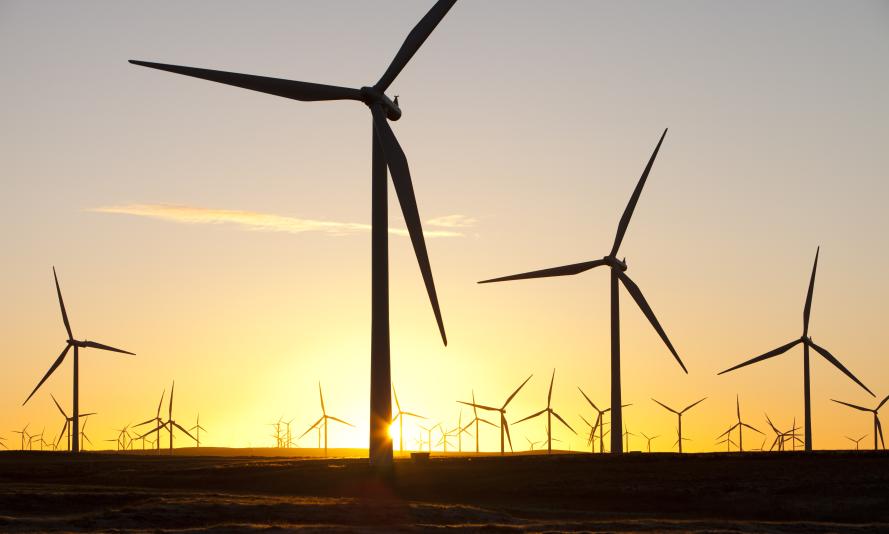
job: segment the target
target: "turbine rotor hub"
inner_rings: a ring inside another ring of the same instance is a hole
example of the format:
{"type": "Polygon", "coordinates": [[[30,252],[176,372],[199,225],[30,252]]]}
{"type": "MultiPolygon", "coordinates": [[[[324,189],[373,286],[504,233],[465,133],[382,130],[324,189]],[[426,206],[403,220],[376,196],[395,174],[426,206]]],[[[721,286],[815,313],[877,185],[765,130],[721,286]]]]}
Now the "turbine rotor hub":
{"type": "Polygon", "coordinates": [[[603,259],[607,265],[624,273],[627,269],[627,264],[625,259],[621,260],[611,256],[605,256],[603,259]]]}
{"type": "Polygon", "coordinates": [[[379,104],[384,108],[388,119],[392,121],[396,121],[400,119],[402,114],[401,110],[397,102],[397,96],[395,102],[382,92],[372,87],[365,86],[360,89],[363,102],[370,107],[379,104]]]}

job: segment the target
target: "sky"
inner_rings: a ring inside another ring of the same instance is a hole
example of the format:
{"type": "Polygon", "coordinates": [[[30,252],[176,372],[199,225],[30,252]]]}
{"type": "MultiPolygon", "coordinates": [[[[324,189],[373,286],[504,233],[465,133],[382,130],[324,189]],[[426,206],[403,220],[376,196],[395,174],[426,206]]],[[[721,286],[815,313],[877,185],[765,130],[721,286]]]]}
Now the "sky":
{"type": "MultiPolygon", "coordinates": [[[[652,450],[671,450],[676,419],[649,399],[680,407],[708,397],[684,418],[685,450],[715,450],[715,437],[733,423],[736,394],[747,422],[766,432],[765,412],[782,428],[803,418],[801,349],[724,376],[715,373],[800,336],[805,293],[816,247],[821,246],[810,333],[877,394],[876,400],[818,356],[812,366],[814,447],[839,448],[871,430],[870,416],[833,404],[831,398],[873,406],[889,392],[889,367],[885,366],[889,211],[885,149],[889,131],[889,3],[875,1],[639,2],[460,0],[392,85],[405,115],[392,126],[409,159],[449,343],[442,346],[395,196],[390,186],[391,373],[403,407],[452,428],[460,414],[459,399],[499,405],[529,374],[534,376],[508,408],[510,422],[544,408],[550,374],[556,369],[553,406],[581,435],[558,426],[553,434],[575,450],[586,446],[579,415],[592,416],[577,387],[607,406],[609,397],[609,287],[605,269],[570,277],[477,286],[477,280],[603,257],[610,249],[619,217],[663,128],[667,134],[620,251],[689,370],[685,375],[625,291],[621,294],[624,418],[631,432],[658,436],[652,450]]],[[[71,409],[71,363],[66,361],[24,408],[23,402],[65,344],[52,278],[56,266],[75,335],[137,352],[135,357],[84,350],[81,356],[81,410],[97,412],[87,432],[96,444],[116,436],[114,429],[153,417],[160,395],[176,381],[174,417],[188,428],[201,414],[202,445],[271,446],[271,422],[283,417],[298,435],[321,415],[316,388],[323,383],[328,410],[357,428],[331,426],[330,446],[367,446],[370,322],[370,116],[359,104],[298,102],[130,65],[131,58],[354,87],[374,84],[431,1],[232,2],[0,1],[0,241],[4,249],[0,294],[0,334],[5,341],[0,374],[0,438],[24,426],[56,435],[63,422],[49,394],[71,409]]],[[[544,437],[544,422],[538,419],[512,427],[515,448],[544,437]]],[[[482,449],[497,450],[500,435],[493,428],[481,434],[482,449]]],[[[418,428],[407,423],[406,440],[412,447],[418,428]]]]}

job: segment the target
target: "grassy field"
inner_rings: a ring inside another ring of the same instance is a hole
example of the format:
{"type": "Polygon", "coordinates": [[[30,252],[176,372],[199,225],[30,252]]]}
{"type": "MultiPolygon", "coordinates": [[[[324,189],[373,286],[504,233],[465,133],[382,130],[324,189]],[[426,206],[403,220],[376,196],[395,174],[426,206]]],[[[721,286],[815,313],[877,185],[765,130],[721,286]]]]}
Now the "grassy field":
{"type": "MultiPolygon", "coordinates": [[[[889,531],[889,455],[884,452],[753,453],[737,454],[629,454],[619,458],[587,454],[476,456],[454,454],[425,461],[397,460],[392,478],[380,478],[363,460],[354,458],[318,458],[312,449],[291,449],[292,457],[259,455],[258,450],[208,449],[196,454],[85,453],[74,458],[59,452],[0,452],[0,531],[94,531],[99,530],[194,531],[248,531],[273,529],[321,531],[462,529],[469,531],[579,531],[648,532],[657,531],[784,532],[889,531]]],[[[331,454],[361,452],[330,450],[331,454]]]]}

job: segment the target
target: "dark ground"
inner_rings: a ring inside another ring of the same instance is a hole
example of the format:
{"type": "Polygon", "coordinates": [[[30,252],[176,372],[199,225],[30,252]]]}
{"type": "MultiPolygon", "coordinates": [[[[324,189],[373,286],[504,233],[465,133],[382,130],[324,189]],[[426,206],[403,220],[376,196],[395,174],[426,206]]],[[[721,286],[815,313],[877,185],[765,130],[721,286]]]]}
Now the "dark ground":
{"type": "Polygon", "coordinates": [[[708,454],[631,454],[618,458],[590,454],[434,458],[424,464],[399,459],[391,483],[376,477],[365,461],[352,459],[314,459],[220,456],[166,456],[87,453],[74,458],[62,453],[0,452],[0,531],[275,531],[303,529],[310,531],[399,531],[424,530],[661,532],[666,531],[724,532],[889,532],[889,453],[856,452],[708,454]]]}

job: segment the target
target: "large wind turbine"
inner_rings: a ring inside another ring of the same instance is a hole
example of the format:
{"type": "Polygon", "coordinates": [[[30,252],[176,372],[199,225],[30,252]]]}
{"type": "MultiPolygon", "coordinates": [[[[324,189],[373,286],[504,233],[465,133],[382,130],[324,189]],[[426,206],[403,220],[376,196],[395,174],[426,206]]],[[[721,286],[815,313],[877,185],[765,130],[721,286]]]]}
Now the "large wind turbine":
{"type": "Polygon", "coordinates": [[[833,399],[831,399],[832,401],[860,411],[869,412],[873,414],[874,451],[879,449],[878,436],[884,450],[885,448],[885,442],[883,438],[882,428],[878,413],[879,409],[889,400],[889,395],[887,395],[878,405],[875,409],[870,409],[857,405],[833,399]]]}
{"type": "Polygon", "coordinates": [[[319,383],[319,395],[322,412],[322,416],[297,439],[300,439],[306,435],[312,430],[316,428],[320,430],[323,425],[324,443],[324,456],[326,457],[328,453],[328,420],[332,420],[349,426],[354,427],[352,424],[336,417],[327,414],[323,398],[323,394],[320,382],[319,383]]]}
{"type": "Polygon", "coordinates": [[[804,444],[806,452],[812,450],[811,400],[810,387],[810,381],[809,348],[813,349],[874,397],[874,394],[859,380],[836,358],[828,351],[813,342],[812,338],[808,335],[809,323],[815,279],[820,247],[817,248],[803,313],[803,331],[801,337],[773,350],[718,373],[720,375],[751,364],[777,356],[786,352],[802,342],[804,351],[803,366],[804,394],[804,444]]]}
{"type": "Polygon", "coordinates": [[[545,413],[547,414],[547,423],[546,427],[547,433],[547,453],[551,454],[551,445],[553,440],[552,435],[552,417],[554,416],[571,431],[576,435],[576,432],[562,417],[551,408],[551,402],[554,380],[555,368],[552,374],[551,381],[548,392],[546,408],[542,410],[517,421],[513,424],[517,424],[532,419],[545,413]]]}
{"type": "MultiPolygon", "coordinates": [[[[133,353],[95,342],[86,340],[75,340],[64,304],[55,268],[53,267],[54,278],[63,321],[67,334],[66,346],[52,365],[22,405],[27,403],[41,386],[63,362],[69,350],[73,347],[73,396],[72,433],[76,438],[79,434],[79,348],[93,348],[130,355],[135,355],[133,353]]],[[[77,453],[80,448],[79,439],[73,439],[71,452],[77,453]]]]}
{"type": "Polygon", "coordinates": [[[596,260],[567,265],[481,281],[483,283],[571,275],[575,275],[600,266],[608,266],[611,270],[611,392],[612,429],[617,429],[611,435],[611,453],[616,454],[622,453],[622,442],[620,430],[623,426],[621,405],[620,356],[619,281],[623,284],[643,313],[659,335],[686,374],[687,370],[638,286],[626,275],[627,265],[625,259],[618,260],[617,254],[636,205],[667,131],[665,129],[652,154],[639,180],[627,206],[620,220],[612,249],[604,258],[596,260]]]}
{"type": "Polygon", "coordinates": [[[737,422],[716,438],[717,440],[724,437],[729,440],[731,434],[736,428],[738,431],[738,444],[739,452],[743,452],[743,428],[745,427],[758,433],[764,436],[763,433],[754,427],[742,421],[740,411],[739,398],[736,394],[736,404],[737,422]]]}
{"type": "Polygon", "coordinates": [[[501,455],[505,454],[504,432],[506,438],[509,442],[510,448],[512,453],[512,448],[511,439],[509,431],[509,424],[506,418],[506,407],[529,380],[534,375],[530,375],[527,379],[511,394],[500,408],[478,404],[474,402],[474,392],[472,403],[461,401],[457,401],[462,404],[489,411],[499,412],[500,418],[500,433],[501,455]]]}
{"type": "Polygon", "coordinates": [[[681,455],[682,451],[682,418],[683,414],[698,404],[704,401],[708,397],[705,397],[689,405],[680,411],[675,410],[660,402],[653,398],[652,400],[669,411],[677,415],[678,419],[678,424],[677,431],[678,437],[677,441],[678,447],[678,451],[681,455]]]}
{"type": "Polygon", "coordinates": [[[457,0],[439,0],[411,31],[388,68],[376,84],[358,89],[179,66],[130,60],[134,64],[212,81],[301,101],[320,101],[351,100],[364,103],[371,111],[373,124],[372,137],[372,301],[370,429],[369,454],[371,462],[390,466],[392,459],[392,440],[387,431],[391,421],[388,274],[388,229],[387,166],[391,176],[443,342],[447,341],[433,279],[407,159],[388,122],[398,120],[402,115],[397,96],[392,101],[385,92],[457,0]]]}

